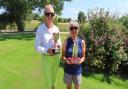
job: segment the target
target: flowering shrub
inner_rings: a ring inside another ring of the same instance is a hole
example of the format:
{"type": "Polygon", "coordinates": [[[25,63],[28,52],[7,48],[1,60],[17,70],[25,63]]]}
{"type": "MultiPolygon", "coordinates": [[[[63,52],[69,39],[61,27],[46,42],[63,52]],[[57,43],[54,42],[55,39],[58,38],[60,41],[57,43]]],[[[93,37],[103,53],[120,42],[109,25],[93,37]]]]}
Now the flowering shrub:
{"type": "MultiPolygon", "coordinates": [[[[88,18],[90,25],[88,33],[89,35],[87,36],[90,36],[85,38],[89,38],[90,42],[90,49],[92,49],[90,53],[91,53],[91,57],[93,54],[93,66],[94,66],[103,70],[105,74],[109,74],[117,71],[122,61],[128,60],[127,55],[125,52],[123,44],[124,44],[124,40],[126,37],[123,31],[125,28],[119,23],[118,22],[116,16],[110,16],[108,11],[106,11],[103,9],[96,9],[98,8],[91,10],[88,13],[88,18]]],[[[81,35],[84,34],[86,33],[81,33],[81,35]]]]}

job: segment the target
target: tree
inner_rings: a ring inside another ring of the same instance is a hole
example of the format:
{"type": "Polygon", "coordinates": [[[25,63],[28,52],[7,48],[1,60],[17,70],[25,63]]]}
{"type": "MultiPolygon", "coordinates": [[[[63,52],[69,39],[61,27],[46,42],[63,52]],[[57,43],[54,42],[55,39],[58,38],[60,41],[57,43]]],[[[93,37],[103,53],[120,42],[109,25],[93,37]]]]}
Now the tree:
{"type": "Polygon", "coordinates": [[[19,1],[13,0],[1,0],[0,3],[2,7],[6,9],[6,12],[1,15],[1,19],[4,19],[0,21],[2,22],[0,22],[0,23],[4,23],[2,24],[6,26],[9,24],[13,24],[15,22],[17,25],[19,31],[23,31],[24,25],[24,20],[26,16],[24,15],[27,15],[27,9],[26,2],[23,1],[25,0],[17,0],[19,1]],[[4,15],[4,18],[3,17],[4,15]]]}
{"type": "Polygon", "coordinates": [[[58,22],[63,22],[63,20],[60,16],[58,19],[58,22]]]}
{"type": "MultiPolygon", "coordinates": [[[[91,54],[90,58],[91,56],[92,62],[91,67],[93,67],[95,71],[95,68],[97,73],[99,68],[100,72],[104,71],[103,72],[106,77],[107,81],[110,80],[109,77],[111,73],[115,73],[119,69],[119,65],[120,65],[122,61],[128,60],[127,58],[127,54],[125,52],[123,44],[123,40],[127,37],[126,36],[123,30],[124,30],[124,26],[118,22],[117,23],[117,19],[113,16],[109,15],[109,11],[105,11],[102,7],[101,9],[94,9],[89,11],[88,14],[89,25],[89,29],[88,31],[89,35],[83,35],[87,37],[84,38],[89,38],[90,43],[90,47],[91,51],[89,53],[91,54]]],[[[81,35],[85,34],[87,32],[82,32],[81,35]]],[[[88,57],[87,55],[86,57],[88,57]]]]}
{"type": "Polygon", "coordinates": [[[85,38],[85,34],[82,34],[81,33],[83,33],[84,27],[86,21],[86,17],[84,13],[85,12],[80,11],[78,14],[78,21],[80,25],[80,30],[81,28],[80,32],[81,35],[83,36],[81,36],[84,40],[85,38]]]}
{"type": "Polygon", "coordinates": [[[0,28],[1,30],[4,26],[4,28],[8,25],[15,23],[16,23],[17,26],[19,31],[24,31],[24,23],[27,17],[27,15],[28,17],[31,12],[32,14],[32,10],[36,8],[39,8],[39,12],[43,9],[46,4],[50,3],[54,6],[55,10],[56,13],[60,15],[63,8],[64,1],[72,1],[70,0],[0,0],[0,8],[4,8],[6,11],[6,13],[4,13],[1,15],[0,16],[0,28]]]}
{"type": "Polygon", "coordinates": [[[128,29],[128,15],[124,16],[120,18],[120,22],[128,29]]]}
{"type": "Polygon", "coordinates": [[[33,20],[38,20],[39,16],[40,17],[37,13],[33,13],[33,20]]]}
{"type": "Polygon", "coordinates": [[[125,35],[123,31],[124,27],[119,23],[117,22],[116,18],[113,17],[115,16],[110,16],[108,11],[104,11],[104,10],[102,7],[99,11],[97,8],[95,12],[95,10],[91,10],[88,14],[88,16],[91,27],[90,32],[91,30],[91,38],[94,51],[93,49],[94,56],[95,63],[96,61],[98,62],[99,60],[99,63],[97,63],[97,66],[101,67],[104,71],[105,77],[107,74],[107,76],[114,72],[116,72],[118,70],[118,66],[120,65],[122,61],[127,60],[127,56],[125,52],[122,44],[125,37],[125,35]]]}
{"type": "Polygon", "coordinates": [[[85,22],[86,21],[86,17],[84,13],[85,12],[80,11],[78,14],[78,21],[80,24],[85,22]]]}

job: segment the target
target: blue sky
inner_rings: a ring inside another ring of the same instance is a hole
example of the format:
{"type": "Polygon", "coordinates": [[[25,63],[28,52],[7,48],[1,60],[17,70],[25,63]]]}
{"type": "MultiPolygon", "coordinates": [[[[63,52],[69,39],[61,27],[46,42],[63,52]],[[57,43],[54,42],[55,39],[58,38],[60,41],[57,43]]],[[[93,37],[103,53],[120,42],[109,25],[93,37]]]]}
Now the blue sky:
{"type": "Polygon", "coordinates": [[[101,8],[105,8],[103,9],[108,10],[112,13],[110,14],[115,14],[115,13],[119,15],[120,16],[125,15],[123,14],[128,14],[128,0],[72,0],[72,2],[65,2],[64,5],[64,9],[63,9],[61,17],[68,18],[77,19],[77,18],[79,11],[83,11],[86,15],[89,9],[94,9],[96,7],[101,8]]]}
{"type": "MultiPolygon", "coordinates": [[[[108,10],[112,13],[110,14],[115,14],[115,13],[119,15],[120,16],[125,15],[123,14],[128,14],[128,0],[72,0],[72,2],[66,2],[65,1],[64,6],[61,17],[66,18],[68,18],[77,19],[77,18],[79,11],[83,11],[86,15],[89,9],[94,9],[96,7],[101,8],[105,8],[103,9],[108,10]]],[[[4,10],[0,10],[0,14],[2,11],[4,10]]]]}
{"type": "Polygon", "coordinates": [[[4,9],[0,9],[0,14],[4,12],[6,11],[4,9]]]}

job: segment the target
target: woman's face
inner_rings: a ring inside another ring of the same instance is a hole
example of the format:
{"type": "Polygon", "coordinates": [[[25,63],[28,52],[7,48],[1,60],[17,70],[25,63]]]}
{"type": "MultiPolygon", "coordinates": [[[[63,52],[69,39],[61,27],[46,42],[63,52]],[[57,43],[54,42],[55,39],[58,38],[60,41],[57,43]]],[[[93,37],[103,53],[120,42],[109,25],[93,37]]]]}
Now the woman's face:
{"type": "Polygon", "coordinates": [[[47,8],[45,11],[44,15],[45,17],[45,21],[48,23],[52,23],[54,19],[55,15],[53,8],[47,8]]]}
{"type": "Polygon", "coordinates": [[[77,26],[72,26],[74,25],[70,26],[70,29],[69,27],[71,37],[76,37],[78,35],[79,29],[77,26]]]}

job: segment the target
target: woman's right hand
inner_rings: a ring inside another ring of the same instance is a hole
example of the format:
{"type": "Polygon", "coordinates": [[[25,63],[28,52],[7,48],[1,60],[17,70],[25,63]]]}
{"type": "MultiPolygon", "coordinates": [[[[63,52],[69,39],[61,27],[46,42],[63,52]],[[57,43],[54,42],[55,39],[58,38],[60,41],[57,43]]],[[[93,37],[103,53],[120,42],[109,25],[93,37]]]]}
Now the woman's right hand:
{"type": "Polygon", "coordinates": [[[55,54],[53,53],[51,48],[50,47],[47,51],[47,53],[49,53],[51,55],[55,54]]]}
{"type": "Polygon", "coordinates": [[[68,58],[66,59],[67,61],[66,60],[67,64],[74,64],[74,60],[73,62],[72,58],[68,58]]]}

